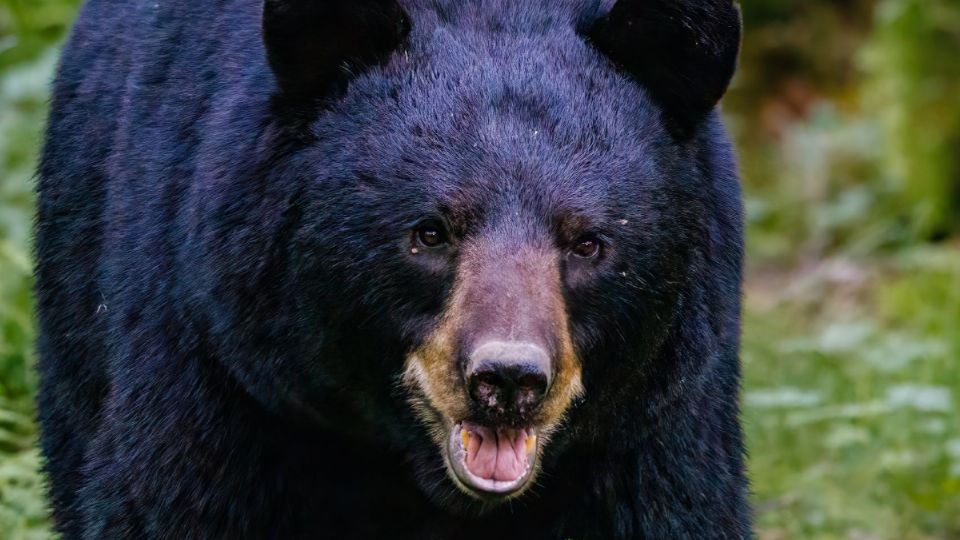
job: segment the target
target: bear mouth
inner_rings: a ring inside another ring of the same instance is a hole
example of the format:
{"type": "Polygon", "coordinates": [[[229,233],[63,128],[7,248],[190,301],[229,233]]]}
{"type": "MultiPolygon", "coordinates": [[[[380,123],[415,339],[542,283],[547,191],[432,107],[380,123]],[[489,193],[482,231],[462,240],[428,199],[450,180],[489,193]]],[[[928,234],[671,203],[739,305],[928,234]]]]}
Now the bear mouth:
{"type": "Polygon", "coordinates": [[[536,428],[531,427],[521,428],[484,426],[468,421],[463,421],[454,425],[450,431],[446,455],[449,467],[458,485],[468,493],[480,498],[503,498],[518,494],[529,484],[535,469],[539,439],[536,428]]]}

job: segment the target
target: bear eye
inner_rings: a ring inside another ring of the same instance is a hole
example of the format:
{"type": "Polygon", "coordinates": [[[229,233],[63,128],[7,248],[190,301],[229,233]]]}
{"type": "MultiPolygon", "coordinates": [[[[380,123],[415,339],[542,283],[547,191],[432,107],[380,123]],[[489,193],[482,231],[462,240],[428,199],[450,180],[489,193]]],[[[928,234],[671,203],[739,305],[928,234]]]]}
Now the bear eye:
{"type": "Polygon", "coordinates": [[[601,248],[601,241],[593,236],[584,236],[577,240],[571,251],[575,256],[586,259],[594,258],[599,255],[601,248]]]}
{"type": "Polygon", "coordinates": [[[446,232],[443,227],[433,223],[429,223],[418,226],[415,231],[415,237],[417,242],[422,246],[428,248],[435,248],[440,246],[446,244],[448,240],[446,232]]]}

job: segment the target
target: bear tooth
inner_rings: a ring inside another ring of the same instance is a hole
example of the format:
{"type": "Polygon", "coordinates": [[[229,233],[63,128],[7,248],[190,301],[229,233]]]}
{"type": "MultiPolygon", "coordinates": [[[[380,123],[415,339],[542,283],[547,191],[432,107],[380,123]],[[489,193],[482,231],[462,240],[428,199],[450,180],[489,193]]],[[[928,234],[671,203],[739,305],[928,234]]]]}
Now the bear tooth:
{"type": "Polygon", "coordinates": [[[536,434],[531,434],[526,438],[525,443],[525,449],[528,454],[532,452],[536,443],[536,434]]]}
{"type": "Polygon", "coordinates": [[[469,436],[470,438],[469,432],[465,429],[461,429],[461,437],[463,448],[465,451],[469,445],[469,436]]]}

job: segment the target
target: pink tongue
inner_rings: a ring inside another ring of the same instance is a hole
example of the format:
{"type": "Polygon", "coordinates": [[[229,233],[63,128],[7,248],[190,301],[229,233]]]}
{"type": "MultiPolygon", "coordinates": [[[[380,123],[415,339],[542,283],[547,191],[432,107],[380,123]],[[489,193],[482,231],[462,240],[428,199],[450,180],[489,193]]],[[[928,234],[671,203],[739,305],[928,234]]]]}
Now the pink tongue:
{"type": "Polygon", "coordinates": [[[469,440],[467,444],[465,463],[468,470],[477,477],[499,481],[514,481],[522,477],[526,470],[528,461],[525,449],[526,431],[522,429],[501,428],[496,430],[490,428],[464,423],[462,427],[469,432],[469,440]]]}

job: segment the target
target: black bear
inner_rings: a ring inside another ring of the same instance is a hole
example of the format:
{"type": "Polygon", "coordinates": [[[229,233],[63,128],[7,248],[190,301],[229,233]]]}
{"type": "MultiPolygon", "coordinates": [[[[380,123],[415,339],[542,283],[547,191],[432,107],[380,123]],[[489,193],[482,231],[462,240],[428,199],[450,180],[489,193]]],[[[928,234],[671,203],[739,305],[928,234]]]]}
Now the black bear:
{"type": "Polygon", "coordinates": [[[742,215],[736,166],[716,109],[735,69],[741,21],[733,0],[88,0],[66,47],[56,81],[38,184],[37,265],[41,436],[54,524],[66,539],[213,538],[631,539],[749,538],[751,531],[738,409],[742,215]]]}

